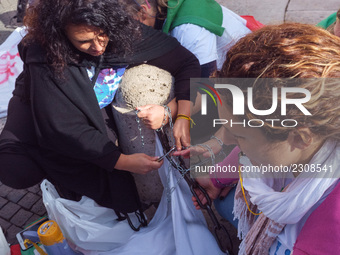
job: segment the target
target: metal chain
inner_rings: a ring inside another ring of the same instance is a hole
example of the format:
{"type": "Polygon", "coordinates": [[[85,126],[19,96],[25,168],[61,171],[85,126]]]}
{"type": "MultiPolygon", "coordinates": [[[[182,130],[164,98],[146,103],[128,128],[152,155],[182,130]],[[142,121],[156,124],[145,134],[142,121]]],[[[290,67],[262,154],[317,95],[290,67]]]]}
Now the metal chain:
{"type": "MultiPolygon", "coordinates": [[[[168,202],[170,202],[172,193],[183,179],[186,181],[189,186],[191,192],[196,199],[200,207],[204,210],[206,210],[212,221],[214,225],[214,230],[213,234],[221,250],[226,253],[232,255],[232,249],[233,247],[230,235],[224,225],[221,225],[211,207],[213,202],[203,187],[198,184],[196,180],[191,177],[190,174],[191,167],[187,168],[185,166],[184,160],[179,157],[178,156],[176,161],[169,155],[165,155],[170,164],[169,169],[171,169],[171,166],[177,170],[178,170],[181,175],[174,186],[170,188],[170,175],[167,176],[167,180],[168,184],[166,188],[167,190],[167,196],[168,202]],[[218,234],[219,231],[225,233],[229,241],[226,249],[224,249],[219,235],[218,234]],[[204,196],[208,203],[203,204],[196,191],[199,190],[204,196]]],[[[171,150],[172,146],[170,145],[174,145],[173,128],[173,123],[171,113],[171,109],[167,105],[163,105],[165,111],[164,115],[164,119],[160,128],[156,130],[156,132],[159,138],[163,148],[164,154],[171,150]],[[168,122],[171,132],[170,136],[171,144],[164,130],[166,116],[168,116],[170,122],[168,122]]],[[[215,156],[212,150],[208,145],[204,144],[197,145],[206,148],[210,153],[212,162],[216,161],[215,160],[215,156]]],[[[144,135],[143,137],[140,125],[140,120],[137,115],[139,111],[136,111],[136,120],[139,126],[140,134],[141,134],[142,146],[144,146],[144,135]]]]}
{"type": "Polygon", "coordinates": [[[144,141],[144,136],[142,132],[141,121],[139,117],[138,118],[138,113],[141,111],[137,109],[138,110],[135,110],[136,117],[137,127],[139,131],[141,140],[142,147],[143,149],[145,144],[144,141]]]}
{"type": "MultiPolygon", "coordinates": [[[[167,117],[169,118],[169,125],[171,130],[173,130],[173,124],[172,119],[171,110],[167,105],[163,105],[164,109],[164,117],[160,128],[156,129],[156,131],[157,131],[163,130],[163,128],[166,124],[165,125],[167,117]]],[[[133,112],[135,112],[137,125],[138,130],[139,130],[142,147],[143,149],[145,145],[143,132],[142,131],[141,120],[138,116],[138,114],[140,111],[141,110],[137,109],[133,112]]],[[[172,141],[173,143],[173,140],[172,141]]]]}
{"type": "MultiPolygon", "coordinates": [[[[224,225],[221,225],[212,209],[212,201],[204,188],[197,183],[197,181],[190,176],[190,169],[191,168],[187,169],[183,166],[185,166],[184,161],[180,158],[178,158],[180,168],[178,166],[171,157],[172,156],[168,155],[166,157],[172,166],[176,169],[182,173],[180,169],[185,169],[187,170],[182,175],[181,181],[183,178],[189,186],[191,192],[196,199],[200,207],[204,210],[206,210],[214,225],[214,229],[213,234],[221,250],[226,253],[232,255],[233,246],[231,238],[227,230],[224,225]],[[218,233],[220,232],[224,233],[228,239],[229,244],[227,244],[227,248],[223,248],[223,247],[220,235],[218,233]],[[204,196],[208,203],[203,204],[196,191],[196,190],[200,190],[200,191],[204,196]]],[[[158,130],[157,134],[161,142],[163,149],[165,153],[170,150],[171,146],[170,146],[168,138],[163,129],[159,131],[158,130]]],[[[215,157],[213,152],[208,145],[208,149],[205,144],[203,145],[199,145],[207,148],[210,152],[214,161],[215,157]]]]}

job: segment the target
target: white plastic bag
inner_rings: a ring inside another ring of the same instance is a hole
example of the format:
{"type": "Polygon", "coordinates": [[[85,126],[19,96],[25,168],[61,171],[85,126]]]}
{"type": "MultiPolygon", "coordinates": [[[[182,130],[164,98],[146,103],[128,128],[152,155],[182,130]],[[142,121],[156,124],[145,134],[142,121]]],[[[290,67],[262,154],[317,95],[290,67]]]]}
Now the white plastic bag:
{"type": "MultiPolygon", "coordinates": [[[[130,227],[127,221],[116,221],[117,217],[114,211],[111,209],[100,206],[93,200],[85,196],[78,202],[60,198],[54,186],[48,181],[44,180],[41,184],[42,195],[44,204],[48,213],[49,218],[56,221],[60,227],[65,237],[79,247],[86,250],[107,251],[120,246],[127,241],[134,232],[130,227]]],[[[135,226],[138,226],[138,220],[135,214],[129,214],[130,217],[135,226]]]]}
{"type": "MultiPolygon", "coordinates": [[[[163,185],[167,187],[164,191],[159,205],[155,215],[147,227],[143,227],[137,232],[133,232],[129,227],[125,221],[119,223],[125,226],[121,228],[112,220],[116,217],[112,210],[98,206],[92,199],[84,198],[79,202],[75,202],[59,198],[59,197],[52,184],[45,180],[41,186],[43,193],[43,199],[50,218],[56,220],[60,226],[65,236],[76,244],[84,255],[204,255],[208,254],[219,255],[226,255],[219,248],[213,236],[210,232],[207,226],[203,215],[201,211],[195,209],[191,199],[192,195],[188,186],[177,170],[173,169],[168,161],[164,160],[162,167],[158,171],[160,175],[163,185]],[[170,193],[168,192],[171,187],[176,188],[170,193]]],[[[155,154],[159,156],[163,154],[162,148],[159,139],[155,135],[156,145],[156,150],[155,154]]]]}
{"type": "Polygon", "coordinates": [[[23,63],[19,55],[18,51],[17,46],[22,39],[26,33],[25,29],[23,27],[19,27],[11,33],[4,43],[0,45],[0,118],[7,116],[7,108],[9,100],[12,96],[12,92],[14,89],[15,80],[22,71],[23,69],[23,63]]]}
{"type": "Polygon", "coordinates": [[[4,235],[1,226],[0,228],[0,254],[3,255],[9,255],[11,254],[9,246],[4,235]]]}

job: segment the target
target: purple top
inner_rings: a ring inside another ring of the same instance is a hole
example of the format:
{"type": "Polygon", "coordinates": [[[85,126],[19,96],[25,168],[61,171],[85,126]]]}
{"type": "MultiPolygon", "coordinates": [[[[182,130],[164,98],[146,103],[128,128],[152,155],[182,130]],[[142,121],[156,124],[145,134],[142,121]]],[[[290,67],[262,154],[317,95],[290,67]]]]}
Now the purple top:
{"type": "Polygon", "coordinates": [[[340,207],[340,182],[315,211],[310,215],[303,227],[295,243],[293,250],[293,255],[306,255],[310,254],[317,255],[327,255],[340,254],[340,213],[339,215],[340,207]]]}

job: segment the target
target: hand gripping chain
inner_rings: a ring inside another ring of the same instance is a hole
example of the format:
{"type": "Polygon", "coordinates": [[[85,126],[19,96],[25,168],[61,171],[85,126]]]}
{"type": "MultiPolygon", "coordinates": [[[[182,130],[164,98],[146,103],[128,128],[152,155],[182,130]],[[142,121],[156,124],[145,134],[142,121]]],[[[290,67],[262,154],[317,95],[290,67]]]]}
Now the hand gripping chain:
{"type": "Polygon", "coordinates": [[[200,207],[204,210],[206,210],[211,219],[214,226],[213,234],[221,250],[226,253],[232,255],[233,246],[231,238],[227,230],[224,225],[221,225],[211,207],[212,203],[211,199],[203,187],[198,184],[196,180],[191,177],[189,171],[183,171],[183,169],[186,169],[183,159],[178,157],[179,163],[174,162],[170,155],[169,151],[172,149],[169,143],[168,137],[162,128],[156,131],[162,145],[165,156],[172,166],[180,172],[190,188],[191,192],[196,199],[200,207]],[[207,204],[203,204],[195,190],[195,189],[199,189],[207,200],[207,204]],[[229,243],[225,245],[225,249],[222,243],[222,235],[226,236],[229,243]]]}

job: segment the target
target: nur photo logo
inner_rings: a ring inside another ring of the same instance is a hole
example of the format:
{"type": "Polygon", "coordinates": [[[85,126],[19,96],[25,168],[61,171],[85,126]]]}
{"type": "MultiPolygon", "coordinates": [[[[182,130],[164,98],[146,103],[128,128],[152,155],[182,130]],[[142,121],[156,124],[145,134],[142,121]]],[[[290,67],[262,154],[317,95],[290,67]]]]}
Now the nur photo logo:
{"type": "Polygon", "coordinates": [[[210,79],[206,82],[201,80],[195,82],[196,90],[201,92],[201,98],[200,103],[201,115],[209,115],[208,111],[212,104],[208,105],[208,95],[214,103],[215,107],[228,108],[232,114],[232,118],[228,119],[219,118],[215,118],[208,124],[214,127],[229,124],[231,127],[237,125],[245,127],[261,127],[265,125],[284,127],[294,127],[298,126],[298,122],[293,116],[287,117],[288,109],[295,109],[296,114],[306,116],[311,116],[310,111],[303,105],[307,103],[311,100],[311,92],[305,88],[301,87],[291,86],[294,82],[305,82],[300,79],[299,80],[275,79],[264,79],[210,79]],[[270,84],[269,89],[263,90],[265,84],[270,84]]]}
{"type": "Polygon", "coordinates": [[[201,115],[207,115],[207,96],[208,94],[213,101],[216,107],[217,107],[217,103],[215,98],[214,95],[216,96],[219,101],[219,102],[222,107],[222,101],[220,96],[216,90],[216,89],[206,83],[200,82],[201,86],[199,89],[200,90],[206,93],[206,94],[201,93],[201,115]]]}

